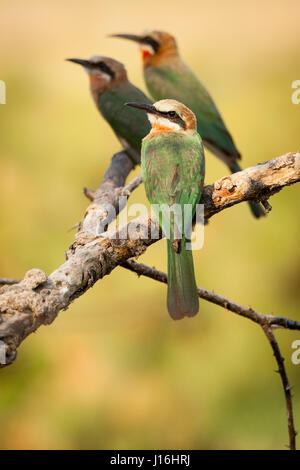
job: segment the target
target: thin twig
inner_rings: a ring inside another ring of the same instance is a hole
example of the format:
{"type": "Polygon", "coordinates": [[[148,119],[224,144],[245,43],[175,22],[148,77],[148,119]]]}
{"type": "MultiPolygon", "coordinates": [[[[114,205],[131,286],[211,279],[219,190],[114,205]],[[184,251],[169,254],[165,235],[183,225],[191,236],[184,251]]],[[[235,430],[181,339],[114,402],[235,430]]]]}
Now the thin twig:
{"type": "Polygon", "coordinates": [[[0,285],[13,285],[18,283],[21,281],[17,280],[8,278],[0,278],[0,285]]]}
{"type": "Polygon", "coordinates": [[[261,327],[262,328],[271,346],[275,358],[278,366],[278,372],[280,375],[282,383],[285,396],[287,413],[288,428],[289,438],[289,446],[290,450],[296,450],[296,437],[297,433],[294,426],[293,407],[291,389],[284,364],[284,358],[282,357],[280,349],[273,332],[271,327],[266,325],[261,327]]]}
{"type": "MultiPolygon", "coordinates": [[[[197,288],[199,297],[210,302],[220,306],[236,314],[247,318],[263,326],[277,327],[294,330],[300,330],[300,322],[295,321],[287,318],[271,315],[267,315],[257,312],[250,307],[245,307],[214,292],[198,287],[197,288]]],[[[141,263],[139,263],[133,260],[128,260],[122,264],[122,267],[134,272],[140,276],[142,275],[158,281],[167,284],[167,274],[154,268],[141,263]]]]}

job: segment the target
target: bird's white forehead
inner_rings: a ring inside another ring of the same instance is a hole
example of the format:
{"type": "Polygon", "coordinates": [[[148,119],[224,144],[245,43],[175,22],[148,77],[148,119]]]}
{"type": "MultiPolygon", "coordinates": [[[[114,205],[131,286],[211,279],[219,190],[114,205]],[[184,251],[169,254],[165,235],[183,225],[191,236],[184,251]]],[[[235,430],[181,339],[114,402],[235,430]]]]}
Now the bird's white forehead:
{"type": "Polygon", "coordinates": [[[90,63],[96,64],[102,61],[103,61],[104,58],[101,56],[95,55],[91,57],[90,56],[89,62],[92,62],[90,63]]]}
{"type": "Polygon", "coordinates": [[[178,103],[176,100],[166,99],[165,100],[161,100],[153,104],[158,111],[164,112],[168,112],[173,111],[178,112],[178,103]]]}
{"type": "MultiPolygon", "coordinates": [[[[111,81],[111,76],[98,68],[97,68],[93,70],[87,69],[86,70],[89,75],[94,75],[99,76],[99,75],[107,81],[111,81]]],[[[105,61],[105,57],[103,56],[93,55],[95,56],[90,57],[89,62],[96,65],[100,63],[105,61]]]]}

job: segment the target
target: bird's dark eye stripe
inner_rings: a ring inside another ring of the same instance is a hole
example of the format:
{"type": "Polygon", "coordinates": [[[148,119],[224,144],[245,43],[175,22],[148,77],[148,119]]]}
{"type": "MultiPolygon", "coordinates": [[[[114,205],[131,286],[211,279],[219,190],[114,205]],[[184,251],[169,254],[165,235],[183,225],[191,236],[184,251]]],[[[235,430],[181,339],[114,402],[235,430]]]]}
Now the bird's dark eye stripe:
{"type": "Polygon", "coordinates": [[[166,117],[175,118],[175,117],[179,118],[178,114],[174,111],[164,111],[160,113],[166,116],[166,117]]]}
{"type": "Polygon", "coordinates": [[[110,68],[105,62],[99,62],[97,65],[98,68],[100,68],[100,70],[107,74],[111,77],[114,78],[115,74],[116,73],[112,70],[110,68]]]}
{"type": "Polygon", "coordinates": [[[150,36],[146,36],[144,37],[143,38],[143,42],[150,45],[153,49],[155,53],[157,53],[159,48],[159,43],[155,39],[150,36]]]}

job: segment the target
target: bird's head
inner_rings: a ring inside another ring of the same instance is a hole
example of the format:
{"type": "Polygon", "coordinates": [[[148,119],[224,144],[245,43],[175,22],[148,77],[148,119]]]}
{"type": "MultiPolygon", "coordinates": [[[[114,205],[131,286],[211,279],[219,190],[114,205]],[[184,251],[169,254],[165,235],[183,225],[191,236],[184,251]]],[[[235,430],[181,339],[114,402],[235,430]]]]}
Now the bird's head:
{"type": "Polygon", "coordinates": [[[105,91],[110,89],[127,79],[127,75],[126,70],[123,64],[111,58],[106,57],[102,56],[92,56],[89,60],[73,58],[67,59],[65,60],[81,65],[89,75],[91,89],[93,93],[101,94],[105,91]]]}
{"type": "Polygon", "coordinates": [[[110,36],[129,40],[136,42],[139,45],[142,55],[144,66],[153,65],[158,65],[162,62],[168,57],[173,56],[178,54],[177,44],[175,38],[170,34],[166,32],[158,31],[147,31],[140,35],[126,34],[114,34],[110,36]]]}
{"type": "Polygon", "coordinates": [[[157,102],[152,105],[151,104],[135,103],[126,103],[126,105],[142,110],[147,113],[150,122],[152,126],[152,132],[177,131],[192,133],[196,132],[196,118],[193,112],[183,104],[175,100],[169,99],[165,99],[157,102]]]}

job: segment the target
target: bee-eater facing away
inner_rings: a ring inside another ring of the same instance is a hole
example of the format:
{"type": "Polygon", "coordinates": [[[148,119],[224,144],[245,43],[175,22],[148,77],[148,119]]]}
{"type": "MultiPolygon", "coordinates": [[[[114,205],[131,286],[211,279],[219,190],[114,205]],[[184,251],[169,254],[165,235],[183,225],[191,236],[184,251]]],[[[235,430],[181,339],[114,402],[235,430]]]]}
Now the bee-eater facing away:
{"type": "MultiPolygon", "coordinates": [[[[238,162],[241,156],[214,102],[202,84],[191,69],[184,63],[179,54],[175,38],[167,32],[153,31],[142,35],[122,34],[115,34],[111,36],[132,40],[139,44],[142,54],[145,81],[149,92],[155,100],[160,100],[168,97],[180,101],[190,108],[195,113],[197,120],[197,129],[203,140],[204,145],[225,163],[232,173],[242,170],[238,162]]],[[[258,218],[266,214],[261,205],[250,201],[251,210],[254,216],[258,218]]]]}
{"type": "Polygon", "coordinates": [[[100,56],[93,56],[88,60],[72,58],[67,60],[83,66],[89,76],[90,82],[90,88],[93,98],[98,109],[104,118],[110,125],[124,148],[132,159],[136,164],[140,163],[140,155],[142,138],[150,131],[151,127],[146,115],[141,114],[138,110],[124,106],[127,101],[139,101],[145,103],[151,104],[152,102],[145,94],[131,83],[128,79],[126,70],[123,64],[113,59],[100,56]]]}
{"type": "Polygon", "coordinates": [[[152,127],[151,132],[143,139],[141,157],[142,174],[147,197],[151,204],[152,209],[167,239],[168,269],[168,282],[167,305],[171,317],[176,320],[186,316],[190,317],[195,315],[199,309],[199,304],[195,279],[192,252],[185,244],[188,240],[193,217],[203,189],[205,165],[202,141],[197,131],[196,119],[194,113],[184,105],[174,100],[166,99],[157,102],[152,105],[145,103],[127,103],[128,106],[146,111],[152,127]],[[174,204],[177,209],[170,211],[167,217],[164,216],[166,206],[174,209],[174,204]]]}

